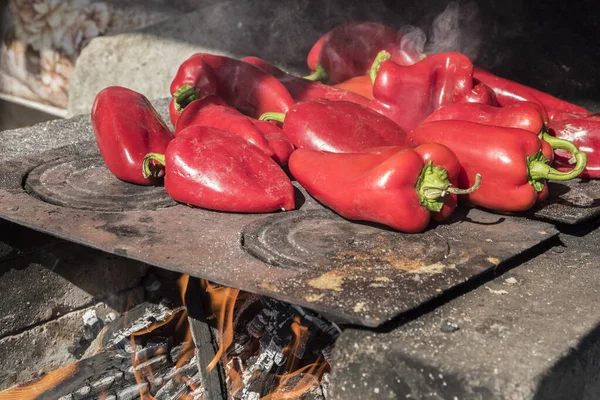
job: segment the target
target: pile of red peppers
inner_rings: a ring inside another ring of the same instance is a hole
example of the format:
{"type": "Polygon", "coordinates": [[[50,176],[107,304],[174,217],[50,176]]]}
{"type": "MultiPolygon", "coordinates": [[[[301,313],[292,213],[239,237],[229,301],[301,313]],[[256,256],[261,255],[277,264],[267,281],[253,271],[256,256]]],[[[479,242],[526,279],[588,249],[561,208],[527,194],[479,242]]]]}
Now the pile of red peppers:
{"type": "Polygon", "coordinates": [[[382,224],[402,232],[422,232],[432,220],[441,221],[450,216],[460,201],[498,212],[526,211],[548,196],[547,181],[600,177],[600,117],[583,108],[475,67],[466,55],[451,52],[425,55],[408,45],[396,29],[374,22],[351,22],[326,33],[315,43],[306,60],[311,72],[305,77],[295,76],[258,57],[250,56],[241,60],[207,53],[194,54],[180,66],[170,86],[171,102],[169,113],[174,130],[170,129],[143,95],[122,87],[107,87],[97,95],[92,110],[92,121],[98,147],[109,170],[120,180],[140,185],[162,185],[173,199],[191,206],[224,212],[259,213],[290,211],[296,207],[293,180],[323,204],[347,219],[382,224]]]}

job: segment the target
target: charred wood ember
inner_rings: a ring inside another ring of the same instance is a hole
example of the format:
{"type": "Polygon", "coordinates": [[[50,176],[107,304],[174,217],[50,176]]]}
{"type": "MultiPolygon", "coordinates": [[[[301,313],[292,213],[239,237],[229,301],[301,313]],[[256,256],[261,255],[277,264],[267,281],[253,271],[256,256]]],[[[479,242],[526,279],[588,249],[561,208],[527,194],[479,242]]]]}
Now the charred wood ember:
{"type": "Polygon", "coordinates": [[[177,399],[228,400],[322,399],[326,397],[333,344],[341,331],[336,325],[307,310],[265,297],[213,284],[185,276],[179,280],[183,305],[163,299],[158,304],[146,302],[135,307],[113,320],[106,319],[103,328],[91,312],[83,319],[89,334],[82,339],[91,340],[96,330],[101,329],[97,337],[89,347],[86,358],[49,374],[29,384],[14,387],[0,394],[12,398],[31,397],[67,400],[108,399],[142,399],[173,400],[177,399]]]}
{"type": "Polygon", "coordinates": [[[185,343],[176,340],[179,335],[175,330],[179,317],[185,312],[181,306],[170,306],[165,302],[159,304],[143,303],[108,324],[100,334],[101,343],[96,354],[61,369],[56,370],[29,384],[17,386],[0,393],[0,397],[15,398],[31,398],[68,400],[107,399],[138,399],[142,393],[158,399],[177,399],[192,393],[198,389],[197,380],[198,369],[195,358],[191,357],[184,363],[180,363],[184,356],[185,343]]]}
{"type": "Polygon", "coordinates": [[[341,330],[336,325],[309,311],[270,298],[245,294],[238,296],[236,311],[233,341],[227,350],[225,359],[228,387],[230,398],[248,400],[272,396],[277,399],[277,393],[290,392],[300,393],[295,398],[324,398],[319,383],[321,375],[331,367],[331,349],[341,330]],[[318,395],[311,395],[318,391],[318,395]]]}
{"type": "Polygon", "coordinates": [[[215,329],[207,323],[206,316],[204,309],[200,283],[198,279],[191,279],[188,284],[185,297],[191,333],[195,344],[195,355],[198,365],[200,378],[200,382],[205,390],[204,395],[206,400],[221,399],[227,399],[227,389],[225,379],[225,374],[221,363],[218,363],[215,367],[210,370],[206,368],[217,355],[218,349],[218,334],[215,329]]]}

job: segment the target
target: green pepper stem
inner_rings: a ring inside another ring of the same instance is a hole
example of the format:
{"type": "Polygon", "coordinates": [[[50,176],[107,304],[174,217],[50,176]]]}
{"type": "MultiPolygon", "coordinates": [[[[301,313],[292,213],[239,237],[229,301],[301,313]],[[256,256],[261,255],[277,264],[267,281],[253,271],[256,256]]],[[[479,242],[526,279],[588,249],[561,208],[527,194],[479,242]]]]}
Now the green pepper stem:
{"type": "Polygon", "coordinates": [[[164,176],[165,158],[164,154],[154,153],[148,153],[144,158],[142,164],[142,172],[145,179],[151,177],[158,178],[164,176]]]}
{"type": "Polygon", "coordinates": [[[458,194],[468,194],[478,189],[481,183],[481,175],[477,174],[475,183],[471,188],[463,189],[452,188],[448,178],[447,170],[443,168],[435,165],[429,160],[422,170],[420,175],[417,181],[416,188],[421,204],[427,209],[431,211],[438,212],[443,208],[445,196],[449,193],[458,194]]]}
{"type": "Polygon", "coordinates": [[[186,84],[180,87],[173,95],[176,110],[180,113],[188,104],[195,100],[199,98],[199,88],[191,86],[186,84]]]}
{"type": "Polygon", "coordinates": [[[329,81],[329,76],[327,72],[324,67],[320,64],[317,64],[314,71],[309,75],[308,75],[303,78],[312,81],[318,81],[328,85],[329,81]]]}
{"type": "Polygon", "coordinates": [[[572,155],[569,161],[570,164],[575,164],[576,162],[575,153],[579,152],[578,147],[573,143],[567,140],[559,138],[552,136],[545,131],[542,131],[541,135],[541,139],[546,141],[553,149],[561,149],[569,151],[572,155]]]}
{"type": "Polygon", "coordinates": [[[266,112],[259,117],[259,120],[264,121],[274,121],[282,123],[284,123],[285,117],[285,113],[271,112],[266,112]]]}
{"type": "Polygon", "coordinates": [[[553,168],[545,162],[535,159],[535,158],[528,160],[528,165],[530,181],[550,180],[561,181],[571,180],[579,176],[584,170],[587,164],[587,155],[583,152],[577,151],[572,154],[576,161],[573,169],[565,172],[561,172],[553,168]]]}
{"type": "Polygon", "coordinates": [[[369,72],[370,79],[372,83],[373,84],[374,84],[378,73],[382,63],[385,61],[391,60],[392,57],[390,53],[384,50],[378,53],[373,62],[369,72]]]}
{"type": "Polygon", "coordinates": [[[450,186],[447,190],[448,193],[457,194],[468,194],[472,193],[479,188],[481,184],[482,178],[480,174],[476,174],[475,177],[475,183],[471,187],[466,189],[462,189],[451,187],[450,186]]]}

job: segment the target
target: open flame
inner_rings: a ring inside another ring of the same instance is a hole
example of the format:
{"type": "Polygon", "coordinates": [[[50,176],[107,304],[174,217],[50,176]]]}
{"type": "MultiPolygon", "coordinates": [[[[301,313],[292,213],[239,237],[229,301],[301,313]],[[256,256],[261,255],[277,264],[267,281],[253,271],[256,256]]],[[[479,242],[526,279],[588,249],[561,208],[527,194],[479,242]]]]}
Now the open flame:
{"type": "MultiPolygon", "coordinates": [[[[104,351],[112,357],[131,357],[131,368],[122,371],[129,375],[125,388],[131,393],[138,391],[141,399],[152,400],[163,398],[202,399],[204,389],[208,391],[218,378],[221,389],[233,400],[261,399],[266,400],[296,400],[314,387],[322,393],[326,389],[320,385],[327,380],[331,346],[340,330],[336,326],[303,309],[253,294],[203,281],[194,281],[191,285],[189,275],[183,275],[177,282],[183,307],[166,307],[167,312],[157,318],[145,316],[128,326],[128,314],[124,315],[123,326],[109,335],[104,351]],[[208,333],[211,338],[207,348],[202,343],[208,333]],[[194,343],[195,336],[200,336],[200,342],[194,343]],[[201,359],[208,365],[197,365],[201,359]]],[[[0,399],[32,399],[53,391],[79,384],[77,376],[80,363],[74,363],[64,368],[58,369],[27,385],[18,386],[0,393],[0,399]]],[[[100,400],[114,395],[103,390],[96,394],[100,400]]]]}

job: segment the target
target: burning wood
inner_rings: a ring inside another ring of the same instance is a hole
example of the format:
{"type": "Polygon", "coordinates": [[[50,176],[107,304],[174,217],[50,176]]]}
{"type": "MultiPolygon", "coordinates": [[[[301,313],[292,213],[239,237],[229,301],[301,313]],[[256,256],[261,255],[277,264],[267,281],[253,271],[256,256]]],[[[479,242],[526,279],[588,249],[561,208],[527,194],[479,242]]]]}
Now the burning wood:
{"type": "MultiPolygon", "coordinates": [[[[184,276],[178,281],[184,306],[173,305],[166,301],[157,304],[145,303],[130,310],[104,327],[95,341],[95,354],[65,368],[55,371],[32,383],[0,392],[0,399],[58,398],[62,400],[111,399],[147,399],[158,400],[191,399],[271,400],[288,399],[323,399],[326,395],[326,384],[331,366],[331,348],[340,331],[337,326],[301,308],[256,295],[194,279],[184,276]]],[[[98,328],[91,314],[87,323],[92,327],[98,328]]]]}

